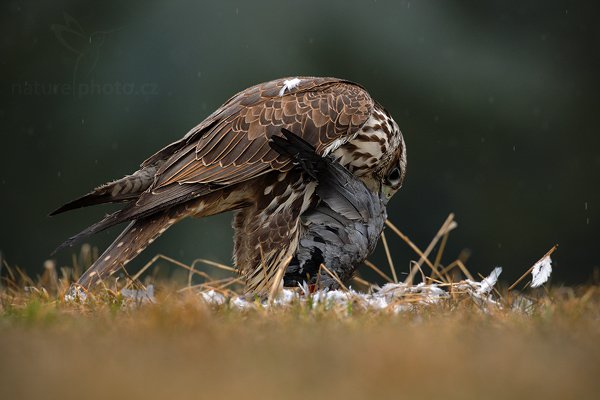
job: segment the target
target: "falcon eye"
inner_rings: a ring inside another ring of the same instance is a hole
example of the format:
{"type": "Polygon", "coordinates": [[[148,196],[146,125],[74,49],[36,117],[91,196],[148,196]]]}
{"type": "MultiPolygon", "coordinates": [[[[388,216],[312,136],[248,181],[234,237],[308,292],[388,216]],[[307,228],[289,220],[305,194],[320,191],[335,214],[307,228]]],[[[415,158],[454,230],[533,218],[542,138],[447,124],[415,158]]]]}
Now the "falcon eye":
{"type": "Polygon", "coordinates": [[[399,169],[400,168],[396,167],[389,173],[387,177],[387,181],[393,186],[398,186],[400,183],[401,178],[401,174],[399,169]]]}

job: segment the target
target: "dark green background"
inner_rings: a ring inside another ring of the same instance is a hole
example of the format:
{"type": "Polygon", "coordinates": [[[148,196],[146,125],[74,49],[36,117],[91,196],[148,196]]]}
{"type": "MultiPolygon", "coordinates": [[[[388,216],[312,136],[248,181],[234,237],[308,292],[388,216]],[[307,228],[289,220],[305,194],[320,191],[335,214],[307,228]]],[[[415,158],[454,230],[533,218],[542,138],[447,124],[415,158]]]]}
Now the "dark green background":
{"type": "MultiPolygon", "coordinates": [[[[0,191],[1,211],[0,248],[6,261],[36,273],[57,243],[102,216],[110,208],[83,210],[53,218],[45,216],[50,210],[101,183],[134,171],[139,163],[162,146],[181,137],[232,94],[258,82],[294,75],[336,76],[359,82],[394,115],[405,135],[410,165],[405,186],[390,204],[391,220],[424,249],[448,214],[453,211],[460,226],[451,236],[445,262],[453,260],[462,248],[471,249],[470,269],[487,274],[496,264],[505,267],[505,279],[515,278],[557,242],[555,281],[582,282],[600,263],[598,252],[600,213],[600,140],[597,127],[598,105],[599,41],[597,15],[590,2],[554,1],[474,1],[470,2],[422,1],[328,2],[321,1],[217,2],[170,1],[160,2],[3,1],[2,8],[0,191]],[[65,14],[71,17],[70,28],[85,37],[59,30],[67,25],[65,14]],[[119,83],[135,93],[114,93],[119,83]],[[46,92],[51,84],[60,85],[57,92],[46,92]],[[89,85],[87,93],[78,89],[81,83],[89,85]],[[68,88],[75,82],[75,94],[68,88]]],[[[230,263],[231,243],[230,214],[202,220],[183,221],[136,260],[138,266],[160,251],[187,263],[200,256],[230,263]]],[[[414,255],[397,239],[391,248],[398,267],[405,272],[414,255]]],[[[118,232],[114,229],[93,239],[93,243],[104,247],[118,232]]],[[[60,263],[70,262],[69,251],[57,255],[60,263]]],[[[375,261],[385,267],[380,248],[375,261]]]]}

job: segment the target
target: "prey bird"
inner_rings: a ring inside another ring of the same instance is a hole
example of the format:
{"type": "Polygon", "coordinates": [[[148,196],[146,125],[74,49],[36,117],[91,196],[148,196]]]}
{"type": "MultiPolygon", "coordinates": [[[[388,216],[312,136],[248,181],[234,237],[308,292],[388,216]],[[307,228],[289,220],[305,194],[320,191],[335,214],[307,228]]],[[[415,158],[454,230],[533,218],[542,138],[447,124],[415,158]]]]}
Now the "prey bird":
{"type": "Polygon", "coordinates": [[[280,154],[288,156],[306,175],[306,179],[317,181],[316,193],[318,204],[301,215],[301,230],[296,253],[286,270],[284,277],[284,286],[297,287],[305,282],[317,289],[336,289],[348,284],[357,268],[374,249],[382,232],[387,215],[386,208],[388,198],[381,192],[372,192],[366,185],[330,156],[324,157],[317,154],[311,145],[288,130],[282,129],[284,138],[277,136],[271,137],[271,147],[280,154]],[[328,271],[323,270],[322,266],[326,267],[328,271]]]}
{"type": "Polygon", "coordinates": [[[306,172],[295,167],[289,156],[279,154],[269,143],[270,138],[280,135],[282,128],[296,132],[322,156],[329,156],[363,182],[370,191],[382,194],[388,199],[401,187],[406,169],[406,149],[400,129],[389,113],[359,85],[338,78],[297,77],[274,80],[251,87],[233,96],[181,139],[168,145],[144,161],[137,172],[101,186],[54,211],[51,215],[82,207],[104,203],[123,202],[124,206],[66,241],[56,250],[72,245],[93,234],[128,221],[127,227],[80,278],[78,284],[86,289],[119,269],[140,253],[171,226],[186,217],[203,217],[234,210],[234,263],[246,283],[246,292],[263,296],[270,290],[279,271],[287,267],[296,254],[303,229],[301,216],[318,206],[317,181],[305,179],[306,172]]]}

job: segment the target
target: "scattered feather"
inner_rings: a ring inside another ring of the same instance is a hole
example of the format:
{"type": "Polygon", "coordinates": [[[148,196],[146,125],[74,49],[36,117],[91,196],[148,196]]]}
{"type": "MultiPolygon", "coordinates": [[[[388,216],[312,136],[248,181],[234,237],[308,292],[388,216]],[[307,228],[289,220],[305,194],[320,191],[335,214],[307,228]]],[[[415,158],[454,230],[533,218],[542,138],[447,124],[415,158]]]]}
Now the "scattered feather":
{"type": "Polygon", "coordinates": [[[251,308],[253,307],[253,302],[248,301],[242,297],[234,297],[230,302],[231,307],[235,309],[241,310],[251,308]]]}
{"type": "Polygon", "coordinates": [[[483,279],[480,284],[478,291],[479,294],[485,294],[490,293],[497,282],[499,277],[502,272],[502,267],[496,267],[490,274],[490,275],[483,279]]]}
{"type": "Polygon", "coordinates": [[[67,292],[64,297],[65,302],[70,303],[77,302],[81,303],[86,301],[87,299],[87,294],[78,286],[72,285],[67,292]]]}
{"type": "Polygon", "coordinates": [[[211,289],[210,291],[200,293],[203,299],[203,300],[210,304],[219,305],[219,306],[225,304],[226,300],[225,296],[222,294],[211,289]]]}
{"type": "Polygon", "coordinates": [[[308,296],[310,293],[310,289],[308,284],[306,281],[302,281],[304,282],[298,284],[299,289],[300,289],[305,296],[308,296]]]}
{"type": "Polygon", "coordinates": [[[288,305],[292,303],[299,298],[299,294],[295,291],[290,289],[287,289],[283,288],[278,295],[274,300],[274,304],[288,305]]]}
{"type": "MultiPolygon", "coordinates": [[[[274,308],[288,307],[294,304],[309,304],[313,309],[321,307],[327,310],[336,309],[348,313],[349,305],[356,306],[363,309],[377,311],[389,311],[396,313],[414,310],[416,306],[432,305],[450,298],[447,286],[421,283],[414,285],[410,285],[403,283],[389,283],[371,293],[361,293],[354,290],[321,290],[311,293],[307,285],[301,285],[295,289],[283,289],[271,304],[268,300],[258,301],[239,296],[231,297],[228,303],[232,309],[243,310],[276,307],[274,308]]],[[[502,269],[498,267],[486,278],[481,282],[467,280],[454,284],[455,289],[476,300],[483,308],[487,305],[499,305],[492,297],[490,293],[502,269]]],[[[227,302],[226,297],[211,290],[201,293],[202,299],[212,305],[219,306],[227,302]]]]}
{"type": "Polygon", "coordinates": [[[133,300],[137,302],[148,302],[152,303],[156,302],[154,295],[154,285],[148,285],[146,289],[142,289],[138,290],[136,289],[127,289],[125,288],[120,291],[121,295],[126,299],[133,300]]]}
{"type": "Polygon", "coordinates": [[[532,272],[532,277],[531,288],[535,288],[542,285],[548,281],[552,272],[552,261],[550,255],[548,254],[540,260],[533,266],[532,272]]]}

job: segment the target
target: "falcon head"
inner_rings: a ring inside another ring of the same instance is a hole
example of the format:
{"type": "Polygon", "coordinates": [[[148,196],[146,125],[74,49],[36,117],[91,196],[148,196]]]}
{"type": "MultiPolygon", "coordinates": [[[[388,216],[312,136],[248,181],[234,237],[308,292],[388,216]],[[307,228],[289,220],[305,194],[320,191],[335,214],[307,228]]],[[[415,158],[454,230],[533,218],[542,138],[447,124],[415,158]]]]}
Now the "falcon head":
{"type": "Polygon", "coordinates": [[[380,193],[385,203],[399,190],[403,183],[407,166],[406,148],[403,136],[397,124],[386,110],[381,107],[375,107],[372,114],[353,139],[344,144],[332,153],[334,158],[365,183],[372,192],[380,193]]]}
{"type": "Polygon", "coordinates": [[[402,135],[398,129],[399,144],[394,150],[390,159],[390,160],[379,173],[377,171],[379,181],[381,182],[381,190],[386,204],[391,198],[402,186],[405,177],[407,164],[405,143],[402,135]]]}

